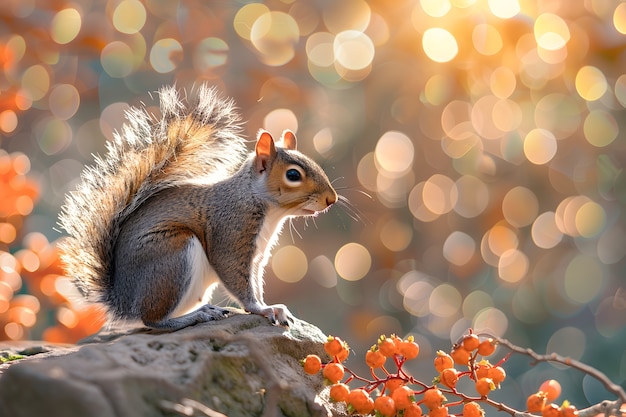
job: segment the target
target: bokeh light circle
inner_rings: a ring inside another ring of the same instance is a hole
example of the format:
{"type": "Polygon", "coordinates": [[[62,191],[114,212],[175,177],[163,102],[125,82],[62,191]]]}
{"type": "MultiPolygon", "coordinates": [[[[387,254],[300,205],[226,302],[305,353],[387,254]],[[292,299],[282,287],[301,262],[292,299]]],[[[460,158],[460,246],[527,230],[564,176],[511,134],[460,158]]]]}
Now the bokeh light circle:
{"type": "Polygon", "coordinates": [[[371,265],[371,256],[367,248],[360,244],[352,242],[341,247],[337,252],[335,258],[335,268],[340,277],[348,281],[357,281],[363,278],[369,272],[371,265]]]}
{"type": "Polygon", "coordinates": [[[498,276],[504,281],[514,283],[522,280],[526,275],[529,269],[529,261],[527,255],[518,249],[509,249],[503,253],[498,262],[498,276]]]}
{"type": "Polygon", "coordinates": [[[134,64],[133,62],[134,56],[133,52],[129,45],[121,41],[115,41],[106,45],[102,50],[100,59],[103,68],[107,74],[114,78],[122,78],[131,74],[133,70],[134,64]]]}
{"type": "Polygon", "coordinates": [[[273,271],[280,280],[285,282],[294,283],[299,281],[306,275],[308,268],[307,258],[304,252],[296,246],[289,245],[280,248],[273,254],[271,263],[273,271]]]}
{"type": "Polygon", "coordinates": [[[71,8],[67,8],[58,12],[53,19],[51,25],[51,36],[54,41],[59,44],[67,44],[75,39],[79,33],[82,25],[82,17],[78,10],[71,8]]]}
{"type": "Polygon", "coordinates": [[[620,3],[615,9],[613,13],[613,23],[617,31],[622,34],[626,34],[626,3],[620,3]]]}
{"type": "Polygon", "coordinates": [[[154,69],[156,71],[160,73],[167,73],[175,70],[182,60],[183,50],[182,46],[179,41],[173,38],[165,38],[157,41],[150,50],[150,63],[154,69]]]}
{"type": "Polygon", "coordinates": [[[488,24],[481,23],[475,26],[472,32],[472,39],[474,47],[481,55],[490,56],[497,54],[503,47],[503,41],[499,31],[494,27],[488,24]]]}
{"type": "Polygon", "coordinates": [[[602,267],[596,258],[581,254],[571,260],[565,271],[565,278],[564,287],[565,293],[571,301],[581,304],[587,304],[599,296],[605,284],[605,274],[602,267]]]}
{"type": "Polygon", "coordinates": [[[508,191],[504,197],[502,203],[502,211],[507,222],[516,227],[523,227],[532,223],[535,219],[538,213],[539,203],[537,198],[533,191],[525,187],[519,186],[508,191]]]}
{"type": "Polygon", "coordinates": [[[607,81],[602,71],[594,66],[584,66],[576,73],[575,83],[576,89],[579,95],[584,99],[588,101],[594,101],[599,99],[604,95],[607,90],[607,81]]]}
{"type": "Polygon", "coordinates": [[[445,214],[451,211],[456,204],[458,199],[458,193],[455,182],[445,175],[439,174],[434,174],[424,183],[424,187],[422,192],[424,204],[430,211],[439,215],[445,214]]]}
{"type": "Polygon", "coordinates": [[[425,31],[422,38],[422,46],[424,51],[429,58],[434,61],[440,63],[448,62],[455,58],[459,50],[458,44],[453,34],[445,29],[436,27],[434,28],[430,28],[425,31]]]}
{"type": "Polygon", "coordinates": [[[57,118],[65,120],[69,119],[75,115],[79,107],[80,101],[80,96],[76,86],[69,84],[61,84],[54,87],[51,91],[48,99],[50,108],[52,112],[57,118]]]}
{"type": "Polygon", "coordinates": [[[226,64],[228,59],[228,54],[229,48],[227,43],[223,39],[215,37],[209,37],[202,40],[196,47],[194,57],[194,64],[198,71],[203,72],[208,72],[215,69],[215,68],[226,64]]]}
{"type": "Polygon", "coordinates": [[[534,242],[538,247],[545,249],[549,249],[554,247],[561,242],[563,235],[557,226],[554,212],[549,211],[541,214],[534,220],[531,230],[531,235],[534,242]]]}
{"type": "Polygon", "coordinates": [[[349,30],[338,33],[334,39],[333,48],[335,58],[338,64],[349,70],[360,70],[369,66],[373,60],[375,50],[373,42],[365,33],[354,30],[349,30]]]}
{"type": "MultiPolygon", "coordinates": [[[[276,109],[273,110],[265,116],[263,125],[264,129],[270,132],[276,132],[277,135],[288,129],[296,133],[298,129],[298,120],[292,110],[288,109],[276,109]]],[[[278,141],[278,136],[274,138],[278,141]]]]}
{"type": "Polygon", "coordinates": [[[465,175],[456,180],[456,187],[458,195],[454,210],[460,215],[467,218],[474,218],[484,212],[488,205],[489,201],[489,190],[486,184],[478,178],[472,175],[465,175]]]}
{"type": "Polygon", "coordinates": [[[534,25],[534,33],[537,44],[542,48],[548,50],[557,50],[563,48],[570,39],[570,32],[567,23],[558,15],[550,13],[543,13],[536,18],[534,25]]]}
{"type": "Polygon", "coordinates": [[[490,10],[493,15],[499,18],[504,19],[508,19],[513,17],[520,13],[521,10],[520,5],[518,0],[488,0],[488,5],[490,10]]]}
{"type": "Polygon", "coordinates": [[[541,165],[548,163],[555,155],[557,151],[557,142],[552,132],[545,129],[533,129],[525,136],[523,148],[526,157],[532,164],[541,165]]]}
{"type": "Polygon", "coordinates": [[[412,166],[414,158],[414,147],[413,143],[409,137],[403,133],[396,131],[388,131],[381,136],[378,141],[375,148],[375,154],[376,162],[388,173],[393,176],[399,176],[405,174],[412,166]]]}
{"type": "Polygon", "coordinates": [[[593,110],[586,116],[583,126],[583,130],[585,138],[591,145],[598,147],[605,147],[609,145],[618,137],[619,131],[619,127],[614,117],[609,112],[602,110],[593,110]]]}
{"type": "Polygon", "coordinates": [[[455,315],[460,311],[462,303],[462,297],[458,290],[450,284],[444,283],[434,288],[429,297],[429,309],[432,314],[441,317],[449,317],[455,315]]]}
{"type": "Polygon", "coordinates": [[[462,266],[468,263],[474,256],[476,248],[476,244],[473,238],[469,235],[460,231],[453,231],[446,239],[443,246],[443,256],[451,263],[458,266],[462,266]]]}
{"type": "Polygon", "coordinates": [[[428,15],[432,17],[441,17],[446,15],[451,9],[451,4],[449,0],[420,0],[420,5],[424,12],[428,15]]]}
{"type": "Polygon", "coordinates": [[[127,34],[133,34],[139,32],[145,24],[147,16],[146,9],[140,1],[136,0],[122,0],[116,7],[114,11],[112,20],[114,26],[119,32],[127,34]]]}
{"type": "Polygon", "coordinates": [[[509,322],[505,314],[500,310],[494,307],[487,307],[478,312],[473,319],[472,328],[478,333],[483,332],[487,332],[495,336],[503,337],[508,327],[509,322]]]}
{"type": "Polygon", "coordinates": [[[260,52],[261,58],[266,65],[277,66],[283,65],[292,60],[295,55],[295,48],[300,36],[298,24],[293,17],[286,13],[274,11],[263,14],[257,18],[252,26],[250,34],[250,39],[255,48],[260,52]]]}

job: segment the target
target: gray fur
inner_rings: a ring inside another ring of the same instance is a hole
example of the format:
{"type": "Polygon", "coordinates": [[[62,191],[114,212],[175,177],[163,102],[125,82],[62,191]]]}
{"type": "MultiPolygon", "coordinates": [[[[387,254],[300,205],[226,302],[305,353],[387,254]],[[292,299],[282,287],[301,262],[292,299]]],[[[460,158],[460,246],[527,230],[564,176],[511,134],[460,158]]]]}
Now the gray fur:
{"type": "Polygon", "coordinates": [[[117,240],[120,226],[148,198],[163,189],[176,186],[187,181],[215,174],[222,177],[232,175],[240,166],[247,153],[244,139],[239,135],[241,130],[240,117],[234,110],[234,102],[220,98],[216,89],[202,85],[192,101],[187,107],[174,86],[166,86],[159,91],[161,118],[155,122],[145,108],[132,107],[126,113],[127,122],[108,144],[106,156],[95,158],[95,165],[86,168],[82,175],[82,181],[75,190],[67,195],[59,217],[61,227],[71,236],[61,244],[62,258],[68,274],[75,282],[81,293],[93,301],[104,301],[106,291],[110,286],[110,282],[113,246],[117,240]],[[153,181],[150,174],[161,171],[177,162],[179,142],[168,142],[167,129],[173,122],[182,120],[191,115],[199,124],[214,126],[214,134],[189,156],[195,160],[208,162],[196,164],[164,180],[153,181]],[[157,148],[161,150],[158,154],[153,151],[157,148]]]}
{"type": "Polygon", "coordinates": [[[162,117],[154,122],[144,109],[131,108],[127,113],[128,122],[108,147],[108,153],[85,171],[82,182],[74,193],[69,194],[60,216],[61,225],[71,235],[61,246],[68,273],[85,295],[104,304],[112,319],[141,319],[147,326],[174,329],[224,317],[226,310],[203,303],[213,283],[219,280],[247,311],[268,317],[272,322],[287,325],[292,316],[283,304],[267,306],[263,299],[263,270],[284,220],[293,216],[314,215],[326,209],[338,199],[323,170],[313,161],[295,150],[296,136],[289,132],[288,149],[276,148],[269,132],[260,132],[256,150],[247,157],[244,140],[239,136],[240,126],[232,102],[218,97],[215,90],[202,85],[193,101],[187,107],[173,87],[165,87],[160,92],[162,117]],[[285,175],[295,164],[302,173],[303,178],[293,181],[285,175]]]}

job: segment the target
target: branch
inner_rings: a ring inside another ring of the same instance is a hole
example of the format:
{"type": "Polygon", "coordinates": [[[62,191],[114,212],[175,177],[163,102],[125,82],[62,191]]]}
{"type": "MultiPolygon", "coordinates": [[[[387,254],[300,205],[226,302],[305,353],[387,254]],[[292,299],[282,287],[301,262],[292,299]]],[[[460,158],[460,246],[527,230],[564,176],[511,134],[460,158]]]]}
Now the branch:
{"type": "Polygon", "coordinates": [[[541,355],[528,348],[522,348],[505,339],[491,336],[499,344],[513,352],[528,356],[533,359],[532,365],[541,362],[555,362],[563,364],[591,376],[603,384],[608,391],[616,395],[618,399],[614,401],[604,401],[579,411],[579,417],[590,417],[599,414],[603,414],[607,417],[614,416],[626,415],[625,411],[621,410],[622,405],[626,404],[626,393],[622,387],[614,383],[602,372],[595,368],[581,362],[577,360],[562,356],[555,353],[545,355],[541,355]]]}

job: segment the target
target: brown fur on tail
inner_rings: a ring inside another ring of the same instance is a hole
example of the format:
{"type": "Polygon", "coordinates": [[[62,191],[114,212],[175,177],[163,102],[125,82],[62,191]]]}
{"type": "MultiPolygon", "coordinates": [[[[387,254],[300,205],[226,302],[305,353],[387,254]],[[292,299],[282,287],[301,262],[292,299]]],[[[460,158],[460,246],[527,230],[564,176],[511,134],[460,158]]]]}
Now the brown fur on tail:
{"type": "Polygon", "coordinates": [[[81,176],[82,180],[75,191],[69,193],[59,216],[59,224],[70,236],[61,243],[62,259],[69,275],[83,294],[94,301],[100,301],[104,292],[110,287],[110,265],[120,226],[130,214],[148,198],[161,190],[191,181],[209,183],[231,176],[241,165],[247,153],[244,139],[239,136],[241,129],[240,120],[232,101],[221,98],[215,89],[203,85],[193,95],[192,99],[181,98],[175,87],[163,87],[159,92],[161,118],[156,120],[143,108],[130,108],[126,114],[127,122],[108,144],[105,157],[96,157],[94,165],[86,168],[81,176]]]}

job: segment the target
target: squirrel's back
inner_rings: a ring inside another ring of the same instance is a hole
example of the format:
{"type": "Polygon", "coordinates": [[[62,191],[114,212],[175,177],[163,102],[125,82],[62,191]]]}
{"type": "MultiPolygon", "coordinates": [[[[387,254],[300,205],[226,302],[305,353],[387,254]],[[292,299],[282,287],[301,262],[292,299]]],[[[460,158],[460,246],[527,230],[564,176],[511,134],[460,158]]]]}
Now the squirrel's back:
{"type": "Polygon", "coordinates": [[[74,192],[68,194],[59,218],[61,227],[71,236],[61,243],[62,259],[70,276],[84,295],[95,301],[100,301],[110,284],[112,254],[122,224],[144,201],[163,189],[190,182],[212,183],[230,176],[240,167],[247,155],[245,141],[239,134],[241,129],[240,120],[232,101],[220,97],[216,89],[203,85],[193,94],[193,98],[181,97],[175,87],[164,87],[159,92],[161,116],[157,120],[143,108],[132,107],[126,112],[127,123],[108,145],[105,157],[97,157],[93,166],[86,168],[82,175],[82,181],[74,192]]]}

